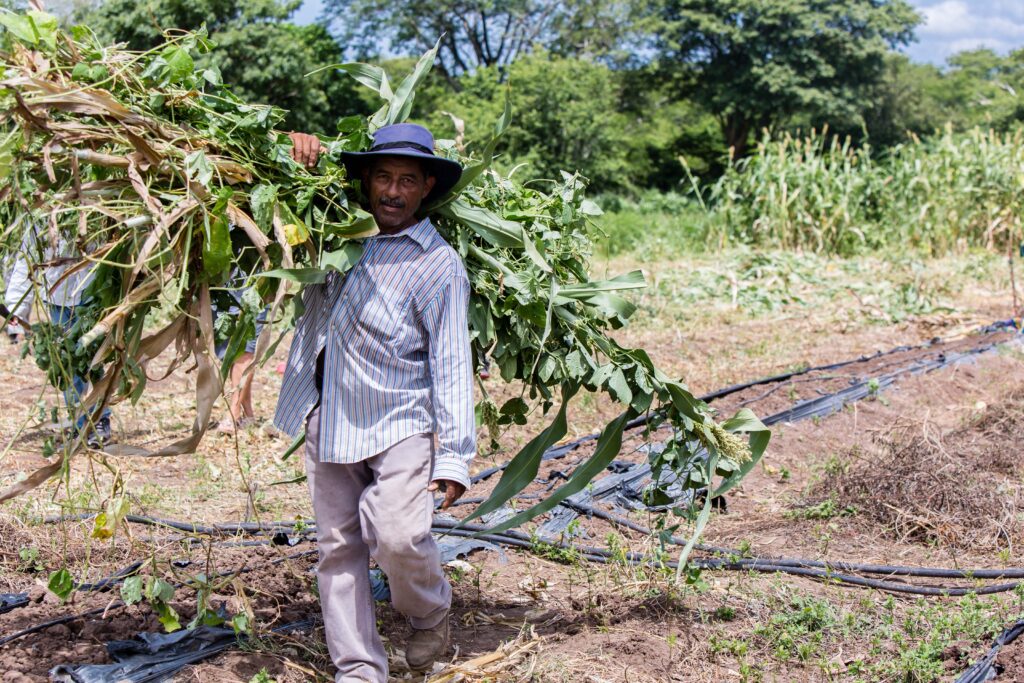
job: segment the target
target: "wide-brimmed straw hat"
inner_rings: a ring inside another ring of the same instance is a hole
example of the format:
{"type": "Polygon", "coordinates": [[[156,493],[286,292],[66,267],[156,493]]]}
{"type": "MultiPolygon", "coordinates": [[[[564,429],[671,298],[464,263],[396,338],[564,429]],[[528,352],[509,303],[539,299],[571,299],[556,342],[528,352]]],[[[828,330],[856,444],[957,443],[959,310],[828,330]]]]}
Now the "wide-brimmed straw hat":
{"type": "Polygon", "coordinates": [[[424,205],[447,194],[461,177],[462,169],[460,163],[434,155],[434,138],[427,128],[416,124],[402,123],[383,127],[377,130],[373,137],[373,144],[367,152],[343,152],[342,157],[351,178],[361,178],[363,170],[367,168],[374,158],[390,156],[408,157],[422,160],[426,166],[428,175],[436,178],[435,184],[430,193],[424,200],[424,205]]]}

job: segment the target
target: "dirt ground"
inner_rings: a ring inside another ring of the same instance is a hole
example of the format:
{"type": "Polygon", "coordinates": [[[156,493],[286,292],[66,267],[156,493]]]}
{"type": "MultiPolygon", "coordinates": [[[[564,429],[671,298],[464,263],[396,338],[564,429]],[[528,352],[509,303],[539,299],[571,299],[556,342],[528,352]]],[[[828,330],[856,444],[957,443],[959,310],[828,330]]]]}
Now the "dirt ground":
{"type": "MultiPolygon", "coordinates": [[[[1019,442],[1024,426],[1024,349],[1017,334],[969,335],[968,331],[1009,315],[1009,291],[999,274],[987,273],[945,290],[942,311],[883,320],[857,309],[864,302],[841,292],[756,313],[726,306],[697,321],[661,287],[644,297],[636,323],[621,334],[623,343],[644,346],[663,368],[686,377],[696,394],[752,378],[863,356],[940,337],[951,341],[745,390],[711,404],[724,416],[745,405],[762,417],[918,360],[992,344],[994,348],[963,363],[910,377],[828,417],[775,425],[767,455],[710,521],[702,542],[752,556],[957,568],[1022,567],[1019,442]]],[[[673,571],[619,563],[597,564],[539,542],[528,550],[478,551],[447,568],[455,593],[451,624],[455,650],[449,667],[439,665],[428,680],[615,681],[949,681],[987,650],[995,636],[1024,613],[1024,590],[957,598],[928,598],[861,588],[784,574],[708,570],[678,585],[673,571]]],[[[259,634],[246,644],[179,672],[177,681],[326,681],[331,673],[319,624],[276,636],[268,632],[276,626],[319,617],[310,541],[292,546],[232,546],[243,538],[195,536],[164,528],[130,524],[110,540],[92,539],[92,521],[40,524],[44,516],[97,511],[120,485],[130,494],[131,513],[204,523],[308,519],[310,507],[303,483],[286,483],[302,475],[302,458],[280,459],[289,442],[268,425],[280,379],[275,369],[284,349],[256,375],[256,408],[263,421],[234,437],[211,435],[196,454],[163,460],[94,455],[78,463],[66,480],[0,506],[0,592],[29,592],[31,604],[0,615],[0,638],[49,620],[85,614],[0,646],[0,681],[43,681],[55,664],[106,662],[105,642],[162,628],[150,606],[120,606],[118,592],[76,592],[66,605],[44,587],[49,572],[66,565],[78,581],[97,580],[137,561],[153,557],[166,580],[185,584],[170,602],[185,624],[195,614],[198,588],[207,587],[209,604],[252,614],[259,634]],[[203,583],[197,577],[237,571],[237,577],[203,583]]],[[[11,444],[0,467],[0,487],[43,464],[42,444],[52,433],[47,407],[56,403],[33,364],[10,346],[0,357],[0,379],[9,390],[0,399],[0,430],[11,444]]],[[[151,448],[187,432],[194,399],[188,374],[158,382],[138,405],[114,409],[118,440],[151,448]]],[[[660,550],[652,538],[593,517],[577,523],[580,543],[651,553],[660,550]]],[[[382,603],[377,612],[397,680],[424,680],[403,669],[401,652],[410,629],[399,615],[382,603]]],[[[583,396],[573,414],[571,438],[590,433],[618,412],[606,402],[583,396]]],[[[536,429],[537,422],[502,434],[500,450],[480,454],[477,471],[508,459],[536,429]]],[[[562,460],[545,463],[531,492],[539,492],[590,453],[585,445],[562,460]]],[[[1000,655],[1003,682],[1024,678],[1020,643],[1000,655]]],[[[917,585],[982,587],[999,581],[906,579],[917,585]]],[[[630,436],[620,460],[643,462],[641,431],[630,436]]],[[[632,520],[646,526],[683,521],[652,513],[632,513],[632,520]]],[[[650,267],[666,278],[686,264],[656,264],[650,267]]],[[[468,496],[486,497],[497,476],[473,488],[468,496]]],[[[499,397],[516,391],[491,379],[487,389],[499,397]]]]}

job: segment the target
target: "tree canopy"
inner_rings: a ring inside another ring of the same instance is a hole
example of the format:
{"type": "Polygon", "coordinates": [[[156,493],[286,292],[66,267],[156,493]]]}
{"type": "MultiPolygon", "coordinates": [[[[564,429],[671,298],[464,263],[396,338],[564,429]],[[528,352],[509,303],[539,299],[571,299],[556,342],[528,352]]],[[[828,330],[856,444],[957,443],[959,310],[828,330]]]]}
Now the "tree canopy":
{"type": "Polygon", "coordinates": [[[163,32],[169,29],[196,30],[205,24],[216,49],[204,58],[219,69],[224,80],[243,98],[268,103],[288,110],[285,124],[297,130],[334,130],[339,111],[351,113],[362,108],[351,81],[329,70],[309,75],[316,70],[343,61],[341,49],[322,24],[300,26],[288,20],[301,4],[301,0],[196,0],[106,0],[100,4],[81,13],[78,18],[105,40],[127,43],[130,48],[138,50],[150,49],[163,42],[163,32]]]}
{"type": "Polygon", "coordinates": [[[760,129],[777,125],[800,112],[821,120],[854,118],[860,109],[862,92],[882,78],[887,53],[894,47],[908,42],[920,18],[905,0],[663,0],[654,6],[657,40],[663,58],[674,62],[682,69],[696,68],[693,95],[718,115],[727,144],[743,155],[750,139],[760,129]]]}
{"type": "Polygon", "coordinates": [[[341,43],[363,56],[379,55],[386,47],[414,53],[424,52],[440,41],[438,68],[452,86],[459,87],[458,77],[482,67],[506,67],[536,46],[565,54],[604,54],[613,50],[632,12],[633,3],[537,0],[511,0],[504,2],[483,0],[326,0],[324,16],[335,26],[341,43]]]}

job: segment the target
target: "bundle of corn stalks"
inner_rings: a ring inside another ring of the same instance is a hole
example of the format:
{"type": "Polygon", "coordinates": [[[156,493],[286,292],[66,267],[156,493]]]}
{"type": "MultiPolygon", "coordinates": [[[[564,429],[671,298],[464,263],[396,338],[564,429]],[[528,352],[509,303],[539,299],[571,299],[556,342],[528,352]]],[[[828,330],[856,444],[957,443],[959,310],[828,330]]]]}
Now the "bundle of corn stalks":
{"type": "MultiPolygon", "coordinates": [[[[428,52],[395,88],[382,69],[360,63],[336,67],[380,94],[384,104],[371,118],[343,118],[338,136],[321,140],[326,153],[311,172],[291,160],[289,137],[275,129],[282,111],[242,101],[221,83],[216,71],[195,69],[193,55],[211,47],[202,33],[175,34],[165,45],[142,54],[100,44],[84,26],[64,32],[50,15],[3,13],[3,123],[0,169],[6,179],[2,197],[9,220],[3,243],[10,249],[38,246],[27,258],[37,268],[55,265],[51,254],[62,254],[68,274],[89,268],[94,274],[71,332],[37,324],[33,340],[37,360],[55,385],[74,375],[91,378],[93,388],[80,407],[91,411],[144,394],[148,363],[173,345],[172,370],[191,360],[197,367],[197,414],[191,434],[149,456],[191,452],[201,440],[228,369],[254,331],[255,315],[269,304],[271,321],[258,340],[257,358],[265,359],[298,313],[300,286],[323,280],[330,270],[343,272],[360,258],[360,238],[376,232],[372,218],[358,207],[359,194],[339,164],[341,151],[366,149],[373,130],[408,117],[416,87],[432,65],[435,51],[428,52]],[[214,328],[210,308],[240,277],[251,290],[238,315],[214,328]],[[214,361],[214,342],[227,341],[228,352],[218,369],[214,361]]],[[[470,325],[478,363],[487,353],[506,381],[522,380],[525,392],[497,407],[485,393],[478,410],[487,424],[524,423],[532,404],[555,414],[551,423],[514,458],[490,499],[474,513],[476,517],[503,505],[535,477],[543,451],[566,435],[568,403],[582,388],[606,393],[626,409],[605,427],[592,457],[551,497],[502,524],[511,527],[542,513],[583,487],[619,453],[626,422],[650,410],[674,427],[668,447],[652,457],[655,471],[719,493],[736,484],[764,452],[769,433],[748,410],[719,425],[685,386],[661,373],[643,350],[619,347],[607,334],[625,323],[635,308],[619,292],[645,285],[639,271],[605,281],[589,280],[589,218],[600,210],[584,197],[585,181],[567,173],[546,192],[505,179],[490,169],[496,141],[510,121],[507,109],[491,138],[465,151],[443,142],[439,152],[460,161],[466,170],[454,192],[427,209],[464,260],[472,285],[470,325]]],[[[68,466],[78,441],[57,460],[0,495],[1,501],[33,488],[68,466]]],[[[710,511],[710,494],[698,518],[696,538],[710,511]]]]}

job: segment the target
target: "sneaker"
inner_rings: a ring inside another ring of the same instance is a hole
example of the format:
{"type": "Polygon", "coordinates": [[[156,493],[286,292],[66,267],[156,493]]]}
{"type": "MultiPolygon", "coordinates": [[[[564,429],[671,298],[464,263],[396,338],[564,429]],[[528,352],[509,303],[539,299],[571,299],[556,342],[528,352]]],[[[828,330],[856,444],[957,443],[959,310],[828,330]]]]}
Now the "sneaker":
{"type": "Polygon", "coordinates": [[[446,656],[448,650],[449,632],[448,611],[436,626],[428,629],[414,629],[406,648],[406,658],[409,668],[415,671],[422,671],[430,668],[435,661],[446,656]]]}
{"type": "Polygon", "coordinates": [[[101,417],[96,423],[94,428],[89,434],[87,438],[87,444],[89,448],[100,450],[106,445],[112,442],[112,432],[109,417],[101,417]]]}

